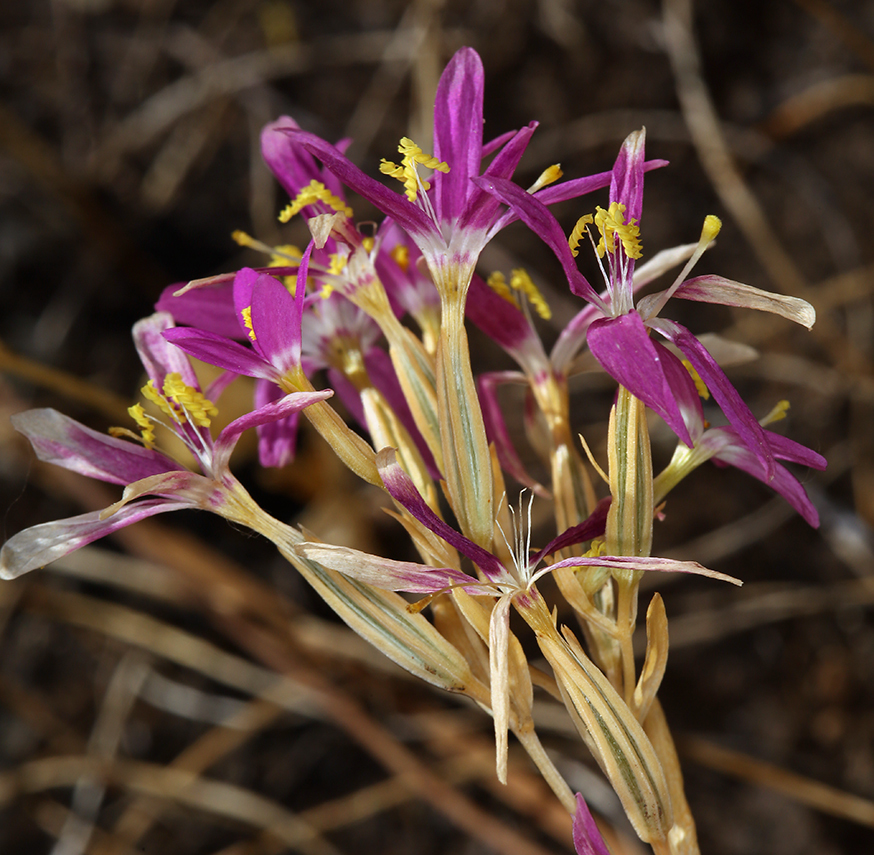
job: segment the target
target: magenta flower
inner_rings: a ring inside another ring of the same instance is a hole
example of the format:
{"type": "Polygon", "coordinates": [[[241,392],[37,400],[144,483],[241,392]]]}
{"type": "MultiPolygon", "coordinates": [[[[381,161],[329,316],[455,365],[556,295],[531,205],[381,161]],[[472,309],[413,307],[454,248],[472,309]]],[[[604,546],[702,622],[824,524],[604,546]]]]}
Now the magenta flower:
{"type": "Polygon", "coordinates": [[[130,410],[143,432],[142,445],[114,436],[102,435],[51,409],[33,410],[13,416],[13,425],[30,440],[40,459],[109,483],[125,485],[123,500],[107,509],[35,526],[16,534],[5,543],[0,554],[0,578],[11,579],[54,560],[130,524],[159,513],[187,508],[203,508],[246,524],[249,498],[228,468],[229,458],[244,429],[280,419],[331,395],[331,391],[286,395],[232,422],[213,440],[209,430],[210,418],[217,413],[215,406],[203,395],[188,359],[163,337],[173,321],[168,314],[158,313],[134,325],[134,340],[150,380],[143,393],[163,411],[159,419],[147,415],[139,404],[130,410]],[[153,447],[154,430],[159,424],[167,428],[187,446],[201,470],[196,473],[153,447]]]}
{"type": "MultiPolygon", "coordinates": [[[[459,49],[442,74],[436,95],[434,115],[434,157],[428,155],[406,137],[400,144],[401,165],[384,162],[382,170],[404,182],[405,193],[397,193],[364,173],[343,155],[340,149],[313,134],[302,131],[291,120],[282,120],[265,129],[262,144],[269,166],[286,187],[295,186],[300,169],[300,148],[319,159],[341,182],[371,202],[407,232],[422,251],[437,288],[460,286],[463,293],[482,249],[495,233],[517,217],[512,211],[502,215],[497,201],[471,181],[477,176],[509,180],[517,166],[538,123],[534,123],[484,144],[482,138],[484,73],[479,55],[472,48],[459,49]],[[436,171],[426,182],[418,173],[421,167],[436,171]],[[483,157],[495,155],[483,173],[483,157]]],[[[543,205],[575,197],[609,184],[610,172],[533,190],[543,205]]]]}
{"type": "Polygon", "coordinates": [[[603,368],[628,390],[660,415],[686,445],[693,445],[662,358],[664,352],[651,340],[650,331],[657,331],[682,352],[706,384],[740,438],[760,462],[770,478],[774,473],[774,459],[763,430],[712,356],[688,329],[657,315],[670,296],[761,309],[781,314],[810,327],[814,318],[813,308],[803,301],[771,294],[717,276],[683,280],[718,231],[718,219],[707,218],[700,243],[671,289],[634,305],[634,272],[636,259],[640,257],[639,222],[642,209],[644,162],[644,131],[631,134],[623,145],[613,169],[608,210],[598,208],[594,217],[581,218],[569,241],[548,209],[536,198],[502,178],[486,176],[473,181],[505,203],[548,244],[561,262],[572,291],[589,302],[593,309],[575,325],[575,336],[585,332],[588,347],[603,368]],[[577,268],[574,259],[576,246],[593,223],[601,235],[597,250],[605,282],[605,293],[599,294],[577,268]]]}

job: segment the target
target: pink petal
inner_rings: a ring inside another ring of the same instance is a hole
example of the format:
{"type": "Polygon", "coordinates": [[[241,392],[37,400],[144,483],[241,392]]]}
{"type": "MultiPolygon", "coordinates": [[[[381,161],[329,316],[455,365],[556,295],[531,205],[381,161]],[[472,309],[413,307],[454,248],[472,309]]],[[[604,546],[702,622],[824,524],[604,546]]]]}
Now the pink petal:
{"type": "Polygon", "coordinates": [[[678,405],[675,399],[661,362],[661,354],[655,347],[642,320],[634,310],[617,318],[605,318],[592,321],[587,333],[587,343],[592,354],[611,376],[664,419],[681,440],[691,447],[692,441],[678,405]]]}
{"type": "Polygon", "coordinates": [[[610,855],[609,850],[581,794],[576,795],[577,808],[573,824],[573,836],[574,844],[577,855],[610,855]]]}
{"type": "Polygon", "coordinates": [[[482,63],[476,51],[464,46],[452,58],[441,76],[435,98],[434,119],[434,156],[450,165],[450,172],[435,175],[433,180],[435,207],[438,217],[445,222],[454,223],[461,215],[468,197],[475,189],[470,182],[471,178],[479,175],[482,152],[484,73],[482,63]]]}
{"type": "Polygon", "coordinates": [[[105,482],[124,485],[142,478],[168,471],[184,469],[181,465],[158,451],[147,449],[134,442],[99,433],[52,409],[36,409],[13,415],[11,419],[13,426],[30,440],[39,459],[105,482]]]}
{"type": "Polygon", "coordinates": [[[10,580],[29,571],[46,565],[90,543],[124,527],[156,514],[191,507],[191,503],[160,498],[125,505],[108,518],[101,519],[102,511],[96,511],[66,519],[42,524],[23,530],[7,540],[0,551],[0,578],[10,580]]]}

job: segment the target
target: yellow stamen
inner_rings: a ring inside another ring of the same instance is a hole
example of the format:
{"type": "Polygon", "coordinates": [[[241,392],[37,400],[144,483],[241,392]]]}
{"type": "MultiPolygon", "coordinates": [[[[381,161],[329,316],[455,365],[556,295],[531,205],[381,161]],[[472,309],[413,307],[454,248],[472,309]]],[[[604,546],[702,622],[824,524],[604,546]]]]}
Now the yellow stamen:
{"type": "Polygon", "coordinates": [[[589,550],[585,552],[583,557],[603,557],[606,553],[606,543],[604,538],[597,538],[591,542],[589,550]]]}
{"type": "Polygon", "coordinates": [[[558,180],[564,175],[559,164],[554,164],[545,169],[534,183],[528,188],[527,192],[532,194],[558,180]]]}
{"type": "Polygon", "coordinates": [[[416,171],[416,166],[421,165],[427,168],[445,173],[449,173],[449,166],[432,155],[427,154],[409,138],[405,137],[400,140],[398,150],[403,156],[400,166],[383,158],[380,164],[380,171],[404,183],[405,192],[409,201],[415,201],[419,185],[426,192],[430,187],[430,183],[419,178],[416,171]]]}
{"type": "Polygon", "coordinates": [[[551,311],[545,299],[527,272],[522,268],[512,270],[510,282],[510,287],[514,290],[519,291],[524,294],[531,305],[542,319],[547,320],[551,319],[551,311]]]}
{"type": "MultiPolygon", "coordinates": [[[[128,412],[141,430],[141,436],[143,444],[148,448],[153,448],[155,436],[153,423],[146,415],[144,409],[141,404],[135,404],[128,408],[128,412]]],[[[111,428],[110,433],[113,435],[118,435],[111,428]]],[[[124,429],[115,429],[120,431],[124,429]]]]}
{"type": "Polygon", "coordinates": [[[318,293],[318,295],[321,299],[325,299],[329,298],[335,289],[333,285],[325,282],[321,288],[318,293]]]}
{"type": "Polygon", "coordinates": [[[602,237],[597,247],[598,255],[603,258],[605,252],[612,254],[615,252],[615,239],[617,235],[621,242],[626,256],[633,259],[641,258],[642,250],[639,236],[640,230],[638,225],[633,221],[626,223],[624,217],[626,206],[620,203],[611,202],[607,211],[597,206],[594,218],[594,222],[602,237]]]}
{"type": "Polygon", "coordinates": [[[705,219],[701,234],[700,242],[708,244],[717,236],[721,229],[722,225],[721,220],[714,215],[708,215],[705,219]]]}
{"type": "Polygon", "coordinates": [[[761,426],[765,426],[779,420],[785,418],[790,407],[790,404],[788,400],[782,400],[775,405],[775,406],[760,422],[761,426]]]}
{"type": "Polygon", "coordinates": [[[706,400],[710,399],[710,393],[706,385],[692,364],[687,360],[682,360],[683,365],[689,373],[694,383],[699,396],[706,400]]]}
{"type": "Polygon", "coordinates": [[[260,250],[263,244],[252,237],[247,233],[241,230],[236,230],[232,232],[231,238],[238,244],[243,247],[251,248],[260,250]]]}
{"type": "Polygon", "coordinates": [[[577,257],[579,251],[578,246],[583,237],[587,232],[587,225],[594,223],[594,217],[590,213],[579,218],[568,240],[569,247],[573,256],[577,257]]]}
{"type": "Polygon", "coordinates": [[[390,250],[390,255],[393,259],[404,272],[408,271],[409,263],[409,250],[407,246],[400,244],[398,244],[390,250]]]}
{"type": "Polygon", "coordinates": [[[218,408],[198,390],[184,383],[180,374],[174,372],[167,375],[164,382],[164,391],[165,395],[187,411],[189,420],[202,427],[209,427],[210,419],[218,414],[218,408]]]}
{"type": "Polygon", "coordinates": [[[302,258],[303,252],[297,247],[293,245],[281,245],[272,248],[272,251],[269,263],[269,267],[286,267],[298,261],[302,258]]]}
{"type": "Polygon", "coordinates": [[[296,214],[300,212],[304,207],[320,202],[333,210],[344,214],[348,217],[352,217],[352,209],[341,199],[333,194],[320,182],[314,180],[299,192],[295,198],[279,215],[280,222],[286,223],[296,214]]]}
{"type": "Polygon", "coordinates": [[[218,414],[218,408],[198,390],[184,383],[180,374],[175,372],[166,375],[162,392],[158,391],[152,379],[141,390],[144,397],[153,403],[166,415],[178,424],[188,421],[198,427],[209,427],[211,417],[218,414]]]}
{"type": "Polygon", "coordinates": [[[346,266],[348,257],[346,254],[339,253],[335,253],[330,256],[330,259],[328,273],[334,275],[338,275],[343,271],[346,266]]]}
{"type": "Polygon", "coordinates": [[[244,325],[248,331],[248,336],[252,341],[256,341],[256,335],[254,331],[251,317],[252,307],[248,306],[241,309],[241,314],[244,325]]]}
{"type": "Polygon", "coordinates": [[[580,441],[589,461],[604,483],[609,485],[610,481],[606,473],[596,460],[587,442],[582,434],[578,434],[580,441]]]}
{"type": "Polygon", "coordinates": [[[518,303],[509,285],[508,285],[504,274],[499,271],[495,271],[487,277],[487,285],[497,294],[518,308],[518,303]]]}
{"type": "Polygon", "coordinates": [[[375,244],[375,241],[373,237],[364,237],[362,240],[362,245],[366,252],[370,253],[372,251],[375,244]]]}

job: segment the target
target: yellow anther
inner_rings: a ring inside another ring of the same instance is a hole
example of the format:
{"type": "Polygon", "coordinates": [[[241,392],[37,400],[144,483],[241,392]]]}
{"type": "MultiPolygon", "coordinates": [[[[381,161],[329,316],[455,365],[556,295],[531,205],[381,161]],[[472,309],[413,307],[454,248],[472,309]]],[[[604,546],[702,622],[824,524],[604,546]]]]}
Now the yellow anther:
{"type": "Polygon", "coordinates": [[[249,248],[260,249],[260,242],[253,238],[248,234],[241,230],[236,230],[232,232],[231,238],[240,246],[249,248]]]}
{"type": "Polygon", "coordinates": [[[201,427],[209,427],[211,417],[217,415],[219,409],[198,390],[184,383],[180,374],[175,372],[166,375],[162,392],[158,391],[152,379],[141,390],[144,397],[153,403],[166,415],[178,424],[187,421],[201,427]]]}
{"type": "MultiPolygon", "coordinates": [[[[289,245],[278,246],[274,247],[252,237],[241,230],[235,230],[232,234],[232,239],[241,246],[253,249],[266,254],[270,255],[269,267],[276,267],[292,266],[298,262],[302,256],[301,250],[297,247],[289,245]]],[[[296,284],[295,276],[286,276],[281,278],[287,289],[293,294],[296,284]]]]}
{"type": "Polygon", "coordinates": [[[290,266],[297,262],[301,259],[303,254],[299,247],[292,245],[281,245],[272,248],[272,252],[269,263],[269,267],[285,267],[290,266]]]}
{"type": "Polygon", "coordinates": [[[254,331],[251,317],[252,307],[248,306],[243,308],[241,311],[242,320],[244,325],[248,331],[248,336],[252,341],[256,341],[256,335],[254,331]]]}
{"type": "Polygon", "coordinates": [[[487,277],[487,285],[497,294],[518,308],[518,303],[509,285],[508,285],[504,274],[499,271],[495,271],[487,277]]]}
{"type": "Polygon", "coordinates": [[[532,194],[558,180],[564,175],[559,164],[554,164],[545,169],[534,183],[528,188],[527,192],[532,194]]]}
{"type": "Polygon", "coordinates": [[[409,201],[415,201],[419,186],[426,192],[430,187],[430,183],[419,178],[416,171],[416,165],[418,164],[430,169],[446,173],[449,172],[449,166],[432,155],[427,154],[409,138],[403,137],[400,142],[398,150],[403,156],[400,166],[383,158],[380,164],[380,171],[404,183],[405,193],[409,201]]]}
{"type": "Polygon", "coordinates": [[[278,215],[280,222],[286,223],[296,214],[300,212],[304,207],[320,202],[336,212],[344,213],[347,217],[352,217],[352,209],[341,199],[333,194],[320,182],[312,180],[309,185],[303,188],[289,205],[278,215]]]}
{"type": "Polygon", "coordinates": [[[340,274],[346,266],[348,258],[347,254],[339,253],[333,253],[330,257],[328,272],[329,274],[336,275],[340,274]]]}
{"type": "Polygon", "coordinates": [[[141,436],[143,444],[148,448],[153,448],[155,435],[153,422],[146,416],[144,409],[141,404],[135,404],[128,408],[128,412],[141,430],[141,436]]]}
{"type": "Polygon", "coordinates": [[[547,320],[551,319],[551,311],[545,299],[527,272],[522,268],[512,270],[509,286],[514,290],[519,291],[524,294],[531,305],[542,319],[547,320]]]}
{"type": "Polygon", "coordinates": [[[760,423],[762,427],[785,418],[790,407],[790,404],[788,400],[782,400],[775,405],[775,406],[761,421],[760,423]]]}
{"type": "Polygon", "coordinates": [[[722,225],[721,220],[714,215],[708,215],[705,219],[702,230],[700,241],[705,244],[709,244],[717,236],[721,229],[722,225]]]}
{"type": "Polygon", "coordinates": [[[370,253],[372,251],[375,244],[375,241],[373,237],[364,237],[362,240],[362,245],[366,252],[370,253]]]}
{"type": "Polygon", "coordinates": [[[446,173],[450,171],[448,164],[440,161],[432,155],[427,154],[409,138],[405,137],[401,139],[398,150],[404,156],[402,161],[407,162],[420,164],[424,167],[446,173]]]}
{"type": "Polygon", "coordinates": [[[629,258],[636,259],[641,257],[642,251],[639,234],[639,226],[633,221],[626,223],[624,217],[626,206],[620,203],[611,202],[607,211],[597,206],[594,221],[602,236],[597,248],[599,257],[603,257],[606,252],[611,254],[615,252],[615,238],[618,237],[622,244],[625,254],[629,258]]]}
{"type": "Polygon", "coordinates": [[[168,398],[186,410],[189,420],[202,427],[209,427],[210,419],[218,414],[218,408],[198,390],[184,383],[180,374],[174,372],[167,375],[164,382],[164,393],[168,398]]]}
{"type": "Polygon", "coordinates": [[[681,361],[683,365],[689,373],[693,381],[699,396],[706,400],[710,398],[710,393],[707,387],[695,368],[689,361],[685,359],[681,361]]]}
{"type": "MultiPolygon", "coordinates": [[[[400,166],[384,159],[380,162],[380,171],[404,183],[405,193],[409,201],[415,201],[420,180],[417,176],[415,166],[411,164],[407,164],[400,166]]],[[[425,181],[421,183],[424,190],[430,189],[430,183],[425,181]]]]}
{"type": "Polygon", "coordinates": [[[606,551],[606,544],[604,538],[597,538],[591,542],[589,550],[587,550],[583,557],[602,557],[606,551]]]}
{"type": "Polygon", "coordinates": [[[392,258],[405,273],[408,269],[409,265],[409,250],[407,246],[402,244],[398,244],[390,250],[390,255],[392,258]]]}
{"type": "Polygon", "coordinates": [[[324,283],[318,293],[319,297],[322,299],[328,299],[335,290],[334,286],[328,283],[324,283]]]}
{"type": "Polygon", "coordinates": [[[590,213],[579,218],[568,240],[569,247],[573,256],[577,257],[579,251],[578,248],[580,242],[587,231],[587,226],[594,222],[594,217],[590,213]]]}

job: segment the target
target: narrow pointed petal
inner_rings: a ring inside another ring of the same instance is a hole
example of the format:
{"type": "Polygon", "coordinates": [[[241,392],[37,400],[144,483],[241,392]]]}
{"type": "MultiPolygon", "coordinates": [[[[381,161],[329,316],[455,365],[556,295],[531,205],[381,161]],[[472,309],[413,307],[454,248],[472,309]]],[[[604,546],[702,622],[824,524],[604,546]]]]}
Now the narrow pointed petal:
{"type": "Polygon", "coordinates": [[[388,189],[379,182],[367,175],[341,154],[338,149],[315,135],[307,132],[284,128],[280,131],[288,137],[291,144],[301,145],[314,155],[347,186],[372,203],[380,210],[389,216],[410,233],[414,237],[426,236],[432,239],[436,236],[442,240],[435,224],[425,215],[423,211],[400,194],[388,189]]]}
{"type": "Polygon", "coordinates": [[[679,359],[664,346],[654,340],[653,344],[660,357],[662,367],[673,397],[676,402],[691,437],[695,443],[704,431],[704,417],[700,394],[690,373],[679,359]]]}
{"type": "Polygon", "coordinates": [[[574,817],[573,828],[573,836],[574,844],[577,855],[610,855],[609,850],[582,795],[578,793],[576,797],[577,809],[574,817]]]}
{"type": "Polygon", "coordinates": [[[484,586],[477,580],[461,571],[450,568],[438,568],[416,563],[391,560],[345,547],[322,543],[305,542],[295,547],[301,555],[326,567],[381,589],[411,593],[435,593],[454,586],[463,586],[473,595],[494,595],[494,591],[484,586]]]}
{"type": "Polygon", "coordinates": [[[765,469],[769,480],[774,474],[774,458],[765,438],[763,429],[715,360],[690,331],[675,322],[660,318],[651,320],[650,325],[664,335],[683,353],[693,366],[746,446],[752,451],[765,469]]]}
{"type": "Polygon", "coordinates": [[[44,566],[88,544],[124,527],[156,514],[191,507],[190,502],[153,499],[125,506],[108,518],[102,519],[103,511],[97,511],[62,520],[42,524],[21,531],[5,542],[0,553],[0,579],[11,580],[29,571],[44,566]]]}
{"type": "Polygon", "coordinates": [[[236,320],[233,302],[232,282],[228,281],[217,285],[195,288],[178,296],[174,295],[183,287],[184,283],[178,283],[165,288],[155,306],[156,311],[170,313],[177,324],[183,324],[212,332],[230,338],[242,338],[244,334],[236,320]]]}
{"type": "Polygon", "coordinates": [[[645,128],[630,134],[624,142],[613,168],[610,192],[610,201],[626,205],[625,216],[625,223],[633,221],[639,224],[642,211],[644,178],[645,128]]]}
{"type": "Polygon", "coordinates": [[[144,448],[134,442],[99,433],[52,409],[36,409],[13,415],[11,419],[13,427],[29,439],[39,459],[102,481],[123,485],[142,478],[171,470],[182,470],[182,466],[160,452],[144,448]]]}
{"type": "MultiPolygon", "coordinates": [[[[557,202],[579,197],[610,185],[613,177],[613,170],[550,185],[536,192],[534,196],[544,204],[549,205],[557,202]]],[[[645,162],[643,168],[645,173],[668,165],[668,161],[661,159],[654,159],[645,162]]]]}
{"type": "Polygon", "coordinates": [[[270,380],[277,380],[281,374],[262,357],[246,346],[217,334],[192,328],[182,328],[174,327],[163,333],[166,340],[188,354],[201,361],[240,375],[270,380]]]}
{"type": "MultiPolygon", "coordinates": [[[[472,183],[468,182],[469,197],[458,223],[458,229],[474,231],[489,229],[496,221],[500,208],[498,200],[472,183]]],[[[510,178],[515,170],[523,154],[538,123],[533,122],[516,133],[489,165],[483,175],[487,178],[510,178]]],[[[493,231],[501,229],[503,225],[493,231]]]]}
{"type": "MultiPolygon", "coordinates": [[[[252,328],[250,336],[255,349],[281,373],[299,365],[301,354],[301,325],[305,288],[296,288],[295,297],[274,277],[256,272],[245,267],[235,278],[234,295],[237,314],[241,319],[243,311],[249,309],[252,328]]],[[[298,282],[306,282],[309,260],[314,244],[310,243],[301,261],[298,273],[298,282]]]]}
{"type": "Polygon", "coordinates": [[[656,349],[639,315],[634,310],[617,318],[604,318],[595,320],[590,326],[587,333],[587,341],[590,351],[609,374],[662,418],[683,442],[691,447],[692,441],[678,405],[673,395],[661,361],[661,355],[656,349]]]}
{"type": "Polygon", "coordinates": [[[376,459],[377,467],[387,491],[420,522],[479,566],[489,579],[497,579],[505,573],[504,569],[496,557],[477,545],[442,521],[428,506],[416,489],[412,481],[396,461],[395,449],[385,448],[378,453],[376,459]]]}
{"type": "MultiPolygon", "coordinates": [[[[738,282],[715,275],[703,275],[686,281],[680,285],[673,295],[677,298],[759,310],[776,314],[810,329],[815,324],[816,314],[814,307],[803,299],[769,292],[738,282]]],[[[657,300],[660,294],[648,296],[648,300],[657,300]]]]}
{"type": "Polygon", "coordinates": [[[504,179],[483,177],[472,179],[476,184],[509,206],[519,218],[541,238],[552,249],[562,266],[571,288],[574,293],[599,307],[605,314],[609,314],[609,310],[600,297],[577,268],[575,260],[569,248],[567,238],[556,219],[542,202],[513,183],[504,179]]]}
{"type": "Polygon", "coordinates": [[[593,305],[587,305],[571,319],[569,323],[565,325],[556,341],[550,354],[550,360],[556,371],[566,375],[578,353],[585,343],[588,329],[592,322],[602,316],[599,308],[593,305]]]}
{"type": "MultiPolygon", "coordinates": [[[[281,468],[291,463],[295,456],[299,417],[299,412],[294,412],[276,421],[266,422],[257,426],[259,464],[268,468],[281,468]]],[[[256,409],[281,398],[285,394],[276,385],[268,381],[258,380],[255,386],[255,403],[256,409]]]]}
{"type": "MultiPolygon", "coordinates": [[[[334,175],[321,167],[316,159],[302,146],[289,144],[288,136],[282,131],[287,130],[300,131],[298,124],[290,117],[284,116],[263,128],[261,136],[261,152],[266,164],[290,197],[294,199],[302,189],[313,180],[317,180],[324,184],[333,194],[342,198],[342,187],[334,175]]],[[[322,212],[314,206],[305,206],[300,213],[305,219],[322,212]]],[[[337,150],[344,151],[348,143],[336,143],[337,150]]]]}
{"type": "Polygon", "coordinates": [[[158,389],[162,389],[166,375],[172,373],[178,373],[186,385],[199,390],[200,388],[196,375],[186,355],[164,337],[164,332],[174,327],[172,316],[164,312],[159,312],[137,322],[132,331],[134,343],[147,374],[158,389]]]}
{"type": "Polygon", "coordinates": [[[788,461],[819,470],[825,470],[828,465],[826,458],[820,454],[780,434],[765,430],[767,440],[775,458],[788,461]]]}
{"type": "Polygon", "coordinates": [[[472,177],[479,175],[482,151],[484,72],[481,60],[476,51],[469,47],[462,47],[453,57],[441,75],[435,98],[434,119],[434,156],[448,164],[451,171],[434,177],[435,209],[441,221],[453,223],[459,218],[473,188],[469,182],[472,177]]]}
{"type": "MultiPolygon", "coordinates": [[[[714,462],[736,467],[758,479],[784,497],[795,510],[814,528],[819,527],[819,515],[800,481],[783,466],[777,465],[772,479],[768,478],[766,470],[758,459],[742,442],[733,428],[725,427],[708,430],[702,440],[702,446],[712,449],[718,449],[713,456],[714,462]]],[[[813,451],[778,434],[766,430],[766,437],[775,457],[823,470],[827,465],[825,459],[813,451]]]]}
{"type": "Polygon", "coordinates": [[[278,400],[268,403],[249,413],[235,420],[222,430],[215,442],[213,457],[213,464],[216,471],[221,472],[227,468],[231,454],[242,433],[247,429],[272,422],[278,421],[298,412],[315,403],[325,400],[333,395],[332,389],[313,392],[296,392],[288,394],[278,400]]]}

